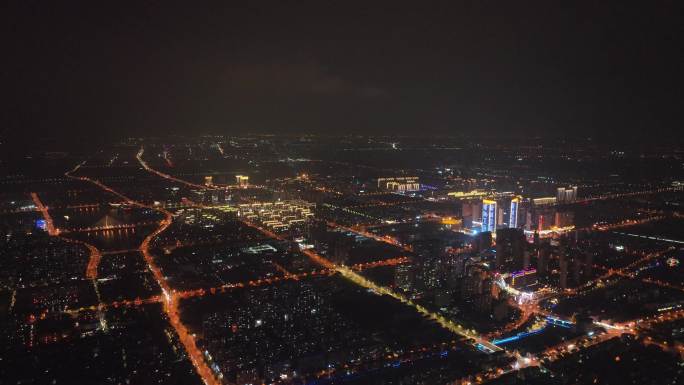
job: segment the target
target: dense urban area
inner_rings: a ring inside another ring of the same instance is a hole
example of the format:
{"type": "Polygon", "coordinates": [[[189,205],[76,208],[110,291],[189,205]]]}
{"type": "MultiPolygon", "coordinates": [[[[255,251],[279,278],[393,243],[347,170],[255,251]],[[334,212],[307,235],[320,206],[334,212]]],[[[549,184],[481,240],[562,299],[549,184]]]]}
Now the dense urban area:
{"type": "Polygon", "coordinates": [[[66,149],[42,141],[26,151],[7,151],[0,160],[0,384],[350,384],[684,384],[684,153],[675,146],[598,144],[589,139],[493,139],[342,136],[243,136],[136,138],[66,149]]]}

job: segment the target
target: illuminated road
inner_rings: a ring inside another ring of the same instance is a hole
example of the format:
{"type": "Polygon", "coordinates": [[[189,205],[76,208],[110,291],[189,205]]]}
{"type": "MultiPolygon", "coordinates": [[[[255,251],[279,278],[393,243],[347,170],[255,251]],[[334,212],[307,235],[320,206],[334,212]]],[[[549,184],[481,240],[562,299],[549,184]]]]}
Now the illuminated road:
{"type": "MultiPolygon", "coordinates": [[[[240,289],[250,287],[259,287],[292,280],[296,281],[307,278],[312,278],[337,274],[335,270],[324,269],[295,274],[291,273],[289,275],[280,277],[265,277],[243,282],[230,283],[215,287],[194,289],[180,291],[170,290],[176,300],[220,294],[226,293],[232,290],[240,289]]],[[[157,303],[164,303],[168,302],[165,294],[152,296],[147,298],[140,298],[115,301],[108,303],[102,303],[98,306],[88,306],[72,309],[67,309],[64,313],[75,314],[81,311],[123,307],[133,307],[157,303]]]]}
{"type": "MultiPolygon", "coordinates": [[[[598,265],[593,265],[594,268],[600,269],[605,271],[605,273],[585,283],[581,286],[573,289],[567,289],[560,294],[563,298],[567,298],[580,295],[587,290],[591,290],[596,285],[603,282],[610,277],[617,276],[631,279],[635,279],[637,275],[629,271],[640,265],[651,260],[662,256],[673,248],[669,248],[664,250],[643,254],[639,259],[621,268],[608,268],[598,265]]],[[[510,299],[509,304],[517,308],[521,311],[521,317],[517,320],[496,331],[487,335],[487,337],[498,337],[520,327],[535,314],[540,314],[548,316],[553,314],[541,309],[539,305],[540,301],[547,298],[537,295],[526,302],[518,302],[510,299]]],[[[678,290],[684,291],[684,286],[677,285],[652,279],[645,278],[640,281],[647,283],[678,290]]],[[[511,291],[504,282],[504,287],[501,288],[506,291],[511,291]]]]}
{"type": "Polygon", "coordinates": [[[271,263],[279,272],[283,273],[286,278],[291,278],[291,277],[296,280],[300,279],[294,275],[294,274],[290,272],[278,263],[272,261],[271,263]]]}
{"type": "Polygon", "coordinates": [[[142,226],[158,225],[158,221],[145,221],[147,222],[142,222],[127,224],[110,225],[89,227],[69,229],[59,230],[60,233],[67,233],[100,232],[115,230],[119,230],[132,229],[142,226]]]}
{"type": "MultiPolygon", "coordinates": [[[[651,317],[634,321],[616,324],[611,324],[604,322],[594,321],[595,325],[602,327],[608,332],[597,336],[581,336],[548,349],[538,355],[525,357],[517,361],[513,367],[503,367],[496,370],[463,379],[453,384],[466,384],[486,382],[527,366],[538,365],[541,360],[553,361],[560,358],[576,349],[589,347],[625,333],[636,335],[642,334],[634,328],[645,329],[656,323],[684,318],[684,309],[675,309],[675,310],[651,317]]],[[[520,327],[534,315],[539,314],[549,317],[555,317],[554,315],[540,308],[539,303],[544,298],[537,296],[529,302],[520,303],[512,300],[510,304],[518,308],[522,313],[521,318],[494,333],[488,334],[488,338],[498,337],[520,327]]],[[[619,276],[629,278],[634,278],[634,274],[628,271],[642,264],[665,254],[669,249],[643,254],[641,258],[620,269],[607,269],[605,274],[587,283],[589,287],[612,276],[619,276]]],[[[650,340],[645,342],[660,346],[664,349],[679,354],[684,358],[684,345],[669,346],[663,343],[650,340]]],[[[581,294],[587,286],[581,288],[564,291],[563,297],[570,297],[581,294]]],[[[642,281],[682,290],[680,286],[652,280],[642,279],[642,281]]]]}
{"type": "Polygon", "coordinates": [[[55,227],[52,219],[50,215],[47,207],[43,205],[36,192],[32,192],[30,195],[34,203],[37,208],[41,213],[45,221],[47,230],[49,235],[56,236],[60,234],[60,230],[55,227]]]}
{"type": "Polygon", "coordinates": [[[411,262],[410,258],[404,256],[400,257],[394,258],[389,259],[376,261],[372,262],[355,264],[351,266],[351,269],[355,271],[359,271],[371,268],[383,266],[394,266],[404,264],[411,262]]]}
{"type": "Polygon", "coordinates": [[[72,175],[83,163],[65,174],[66,176],[93,183],[102,189],[119,197],[129,204],[143,208],[155,210],[163,214],[166,217],[159,223],[159,227],[145,238],[139,247],[139,249],[153,276],[162,291],[163,308],[168,318],[170,323],[176,332],[190,359],[198,374],[207,385],[217,385],[221,383],[215,376],[213,372],[208,366],[202,353],[197,347],[194,336],[190,333],[185,325],[181,321],[180,313],[178,308],[179,296],[171,289],[158,266],[156,264],[152,255],[149,251],[150,242],[158,235],[167,229],[172,222],[172,214],[168,211],[164,209],[147,205],[129,198],[96,180],[86,177],[76,177],[72,175]]]}
{"type": "Polygon", "coordinates": [[[606,231],[639,225],[655,221],[658,221],[666,218],[666,216],[661,215],[657,216],[651,216],[646,218],[634,219],[629,219],[621,221],[616,223],[606,224],[597,224],[593,225],[591,229],[595,231],[606,231]]]}
{"type": "Polygon", "coordinates": [[[328,269],[321,270],[318,270],[296,274],[291,274],[278,277],[271,277],[255,279],[250,281],[225,284],[220,286],[207,289],[202,288],[193,290],[188,290],[177,292],[177,296],[184,299],[186,298],[199,297],[224,293],[234,289],[238,289],[248,287],[258,287],[273,284],[290,280],[298,281],[305,278],[310,278],[322,276],[329,276],[337,273],[336,271],[328,269]]]}
{"type": "Polygon", "coordinates": [[[499,337],[521,327],[530,320],[533,315],[540,312],[539,304],[537,300],[529,303],[518,303],[514,297],[509,297],[508,302],[510,306],[518,308],[521,313],[520,317],[516,320],[493,332],[487,334],[487,338],[492,338],[499,337]]]}
{"type": "Polygon", "coordinates": [[[346,231],[369,238],[376,240],[376,241],[386,243],[399,248],[403,249],[405,251],[410,252],[413,250],[410,246],[402,244],[396,239],[389,236],[380,236],[366,231],[345,226],[329,221],[328,226],[346,231]]]}
{"type": "Polygon", "coordinates": [[[144,148],[142,146],[136,156],[136,158],[145,170],[161,177],[168,180],[187,185],[194,188],[201,189],[210,189],[206,186],[202,185],[193,183],[183,180],[174,177],[168,174],[163,173],[152,168],[141,158],[144,152],[144,148]]]}
{"type": "MultiPolygon", "coordinates": [[[[177,299],[183,299],[213,295],[226,293],[233,290],[251,287],[258,287],[275,284],[291,280],[298,281],[303,279],[334,275],[339,272],[331,269],[322,269],[299,273],[291,273],[278,264],[273,262],[274,267],[284,276],[268,277],[264,277],[242,282],[230,283],[215,287],[192,289],[179,291],[175,290],[171,290],[177,299]]],[[[132,307],[155,303],[164,302],[166,297],[160,295],[156,295],[147,298],[115,301],[110,303],[101,303],[102,308],[132,307]]],[[[73,314],[86,310],[96,310],[99,306],[86,306],[75,309],[69,309],[65,312],[73,314]]],[[[361,271],[383,265],[373,265],[364,264],[363,266],[355,265],[357,270],[361,271]]]]}
{"type": "Polygon", "coordinates": [[[90,252],[90,256],[86,271],[86,278],[93,280],[97,279],[98,273],[97,274],[99,264],[102,256],[102,253],[94,246],[88,243],[84,243],[90,252]]]}
{"type": "Polygon", "coordinates": [[[356,205],[347,206],[348,208],[353,209],[367,208],[380,207],[389,207],[402,205],[407,204],[411,204],[424,203],[424,200],[414,199],[410,199],[412,200],[407,200],[391,202],[385,202],[379,201],[372,203],[368,203],[356,205]]]}
{"type": "MultiPolygon", "coordinates": [[[[537,366],[544,362],[552,362],[563,358],[568,355],[599,344],[625,334],[641,336],[645,330],[659,323],[684,319],[684,308],[655,316],[614,324],[603,324],[606,332],[601,334],[585,335],[569,340],[548,348],[538,354],[519,358],[514,364],[501,367],[454,381],[452,385],[462,385],[479,384],[494,380],[502,376],[530,366],[537,366]]],[[[667,350],[684,356],[684,345],[671,346],[655,341],[647,336],[644,340],[645,345],[651,344],[663,347],[667,350]]]]}
{"type": "MultiPolygon", "coordinates": [[[[469,330],[438,314],[430,311],[425,307],[414,302],[402,295],[388,288],[378,285],[359,274],[355,272],[352,268],[335,264],[311,249],[305,249],[300,251],[314,262],[327,269],[335,270],[348,280],[360,286],[373,291],[378,294],[389,296],[413,308],[425,317],[434,321],[444,328],[454,333],[465,337],[485,346],[492,351],[502,351],[502,349],[478,335],[475,330],[469,330]]],[[[282,240],[286,239],[270,231],[248,222],[243,223],[258,230],[264,234],[275,239],[282,240]]]]}
{"type": "Polygon", "coordinates": [[[602,195],[594,197],[579,199],[570,204],[577,204],[586,203],[599,200],[619,199],[620,198],[637,196],[642,195],[647,195],[665,192],[683,191],[681,186],[679,187],[672,187],[656,189],[625,193],[609,194],[602,195]]]}
{"type": "Polygon", "coordinates": [[[637,234],[620,232],[613,232],[616,234],[633,237],[645,239],[655,240],[658,241],[679,244],[684,244],[683,240],[670,239],[672,238],[659,237],[648,235],[637,234]]]}
{"type": "Polygon", "coordinates": [[[64,207],[67,209],[79,210],[84,210],[98,209],[100,206],[99,202],[94,204],[88,204],[72,205],[68,205],[64,207]]]}
{"type": "MultiPolygon", "coordinates": [[[[663,250],[642,254],[641,258],[621,268],[610,268],[598,265],[592,265],[593,268],[605,271],[605,273],[593,279],[586,282],[580,286],[571,289],[569,288],[559,294],[568,297],[581,294],[585,291],[594,289],[596,285],[604,284],[607,279],[614,276],[630,278],[636,278],[636,275],[629,271],[632,269],[652,259],[663,256],[668,251],[673,249],[669,248],[663,250]]],[[[653,280],[648,282],[658,285],[661,282],[653,280]]],[[[664,284],[660,286],[669,286],[664,284]]],[[[673,287],[679,290],[679,287],[673,287]]]]}

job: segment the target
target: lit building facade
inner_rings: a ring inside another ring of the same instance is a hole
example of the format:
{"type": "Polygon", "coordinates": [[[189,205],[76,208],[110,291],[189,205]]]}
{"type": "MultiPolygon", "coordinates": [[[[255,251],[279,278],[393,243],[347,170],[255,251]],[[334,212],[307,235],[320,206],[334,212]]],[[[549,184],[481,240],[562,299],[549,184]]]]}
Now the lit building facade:
{"type": "Polygon", "coordinates": [[[496,230],[497,222],[497,202],[494,200],[484,199],[482,203],[482,231],[486,231],[493,232],[496,230]]]}
{"type": "Polygon", "coordinates": [[[244,175],[236,175],[236,184],[241,187],[245,187],[249,185],[249,177],[244,175]]]}
{"type": "Polygon", "coordinates": [[[557,194],[556,199],[557,203],[568,203],[573,202],[577,200],[577,196],[578,186],[572,186],[567,188],[561,187],[557,188],[557,194]]]}
{"type": "Polygon", "coordinates": [[[511,199],[509,215],[509,226],[507,227],[513,228],[517,228],[518,226],[518,209],[520,201],[519,197],[515,197],[511,199]]]}
{"type": "Polygon", "coordinates": [[[412,191],[416,191],[420,190],[420,185],[418,177],[393,177],[391,178],[378,178],[378,189],[388,190],[392,191],[403,192],[412,191]]]}
{"type": "Polygon", "coordinates": [[[416,191],[420,190],[420,184],[418,183],[406,183],[392,182],[388,182],[387,185],[387,189],[391,191],[405,192],[408,191],[416,191]]]}

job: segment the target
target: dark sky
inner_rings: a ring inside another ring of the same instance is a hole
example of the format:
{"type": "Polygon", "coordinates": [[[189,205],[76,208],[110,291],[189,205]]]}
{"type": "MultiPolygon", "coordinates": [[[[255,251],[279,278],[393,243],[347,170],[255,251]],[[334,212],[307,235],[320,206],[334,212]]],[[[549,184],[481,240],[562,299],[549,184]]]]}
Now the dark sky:
{"type": "Polygon", "coordinates": [[[267,132],[272,133],[470,134],[537,135],[657,136],[681,140],[684,105],[684,11],[681,1],[451,1],[447,2],[253,1],[192,2],[150,1],[73,2],[69,1],[6,1],[1,15],[3,25],[2,92],[5,98],[1,124],[5,134],[121,135],[134,134],[267,132]]]}

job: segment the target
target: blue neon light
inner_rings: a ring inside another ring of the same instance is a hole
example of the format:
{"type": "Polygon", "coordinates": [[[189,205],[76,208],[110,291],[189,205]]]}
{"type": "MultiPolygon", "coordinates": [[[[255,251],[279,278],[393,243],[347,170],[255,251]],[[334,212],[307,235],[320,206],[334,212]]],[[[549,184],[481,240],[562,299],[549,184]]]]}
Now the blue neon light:
{"type": "Polygon", "coordinates": [[[495,345],[500,345],[519,340],[523,338],[541,333],[545,328],[546,327],[542,327],[542,328],[537,329],[527,332],[522,332],[517,334],[513,336],[498,340],[495,340],[491,342],[495,345]]]}

